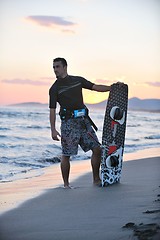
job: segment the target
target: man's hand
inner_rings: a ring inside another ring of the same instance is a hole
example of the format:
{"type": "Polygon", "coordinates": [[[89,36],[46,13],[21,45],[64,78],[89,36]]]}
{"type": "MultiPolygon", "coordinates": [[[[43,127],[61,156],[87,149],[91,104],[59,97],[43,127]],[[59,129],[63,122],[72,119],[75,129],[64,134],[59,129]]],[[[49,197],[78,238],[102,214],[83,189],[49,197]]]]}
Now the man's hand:
{"type": "Polygon", "coordinates": [[[119,88],[123,87],[125,83],[121,82],[118,81],[118,82],[112,84],[111,86],[116,84],[119,88]]]}
{"type": "Polygon", "coordinates": [[[119,82],[115,83],[120,85],[118,86],[121,86],[125,84],[122,82],[117,81],[119,82]]]}
{"type": "Polygon", "coordinates": [[[61,136],[57,130],[52,130],[51,133],[52,139],[57,141],[61,140],[57,137],[59,136],[60,138],[61,136]]]}

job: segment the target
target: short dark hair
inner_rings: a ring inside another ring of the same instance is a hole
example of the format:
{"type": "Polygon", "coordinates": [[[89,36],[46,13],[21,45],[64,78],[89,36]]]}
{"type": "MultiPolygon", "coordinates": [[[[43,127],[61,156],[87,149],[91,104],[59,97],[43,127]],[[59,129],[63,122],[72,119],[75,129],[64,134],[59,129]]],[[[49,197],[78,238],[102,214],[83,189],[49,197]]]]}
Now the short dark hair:
{"type": "Polygon", "coordinates": [[[67,62],[64,58],[58,57],[54,59],[53,60],[53,64],[55,62],[59,62],[59,60],[62,64],[64,66],[62,67],[67,66],[67,62]]]}

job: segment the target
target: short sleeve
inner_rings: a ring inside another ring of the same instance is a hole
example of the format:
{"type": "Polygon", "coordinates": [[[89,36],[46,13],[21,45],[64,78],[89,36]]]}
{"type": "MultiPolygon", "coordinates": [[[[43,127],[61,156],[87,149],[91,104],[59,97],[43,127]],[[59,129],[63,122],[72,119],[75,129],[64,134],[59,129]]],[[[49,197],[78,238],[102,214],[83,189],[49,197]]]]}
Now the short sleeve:
{"type": "Polygon", "coordinates": [[[83,88],[87,89],[92,90],[92,88],[94,84],[94,83],[91,82],[82,77],[81,78],[82,88],[83,88]]]}
{"type": "Polygon", "coordinates": [[[56,81],[49,90],[49,108],[54,108],[54,110],[57,106],[57,86],[56,81]]]}

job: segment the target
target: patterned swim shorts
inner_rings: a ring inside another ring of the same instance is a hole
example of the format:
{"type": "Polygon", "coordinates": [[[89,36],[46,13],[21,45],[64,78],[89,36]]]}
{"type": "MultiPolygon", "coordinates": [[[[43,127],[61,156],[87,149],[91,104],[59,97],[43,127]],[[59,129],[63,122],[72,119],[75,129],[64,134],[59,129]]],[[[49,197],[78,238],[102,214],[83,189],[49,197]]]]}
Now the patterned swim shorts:
{"type": "Polygon", "coordinates": [[[80,145],[84,152],[86,152],[94,148],[99,146],[98,141],[96,134],[91,126],[91,125],[88,119],[84,118],[78,118],[74,119],[62,120],[61,125],[61,140],[62,150],[62,154],[66,156],[77,155],[78,151],[78,145],[80,145]],[[90,135],[91,133],[92,137],[90,135]],[[87,133],[89,132],[90,134],[87,133]]]}

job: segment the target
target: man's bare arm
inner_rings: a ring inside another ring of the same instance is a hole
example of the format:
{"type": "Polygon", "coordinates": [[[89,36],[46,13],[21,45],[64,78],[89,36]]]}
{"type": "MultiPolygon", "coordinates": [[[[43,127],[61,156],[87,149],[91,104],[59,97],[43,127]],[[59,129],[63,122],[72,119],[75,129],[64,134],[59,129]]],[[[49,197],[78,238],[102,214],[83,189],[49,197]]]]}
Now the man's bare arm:
{"type": "Polygon", "coordinates": [[[94,84],[92,88],[92,90],[100,92],[105,92],[110,91],[110,88],[112,87],[105,85],[100,85],[94,84]]]}
{"type": "Polygon", "coordinates": [[[50,119],[51,131],[52,139],[58,141],[59,141],[58,135],[60,138],[60,135],[58,131],[57,131],[55,126],[56,122],[56,109],[51,108],[50,111],[50,119]]]}

